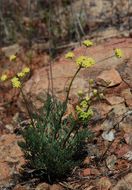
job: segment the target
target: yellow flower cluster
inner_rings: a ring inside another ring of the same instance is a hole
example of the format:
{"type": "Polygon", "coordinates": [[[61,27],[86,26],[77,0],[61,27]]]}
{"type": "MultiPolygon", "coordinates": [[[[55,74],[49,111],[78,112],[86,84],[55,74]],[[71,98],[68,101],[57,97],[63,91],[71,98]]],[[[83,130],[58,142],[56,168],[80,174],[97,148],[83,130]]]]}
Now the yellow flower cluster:
{"type": "Polygon", "coordinates": [[[24,74],[26,73],[21,72],[17,73],[17,76],[20,77],[24,77],[26,75],[24,74]]]}
{"type": "Polygon", "coordinates": [[[16,55],[11,55],[9,58],[10,61],[15,61],[16,59],[16,55]]]}
{"type": "Polygon", "coordinates": [[[30,72],[30,68],[28,67],[24,67],[26,68],[23,68],[21,72],[17,73],[17,77],[14,77],[11,79],[12,85],[14,88],[21,88],[21,83],[20,78],[25,76],[26,74],[30,72]]]}
{"type": "MultiPolygon", "coordinates": [[[[89,120],[93,115],[93,112],[91,108],[90,110],[90,108],[86,111],[85,112],[82,106],[80,107],[81,106],[76,106],[76,110],[79,118],[80,119],[83,121],[89,120]]],[[[83,107],[85,104],[84,102],[84,104],[83,107]]]]}
{"type": "Polygon", "coordinates": [[[13,88],[20,88],[21,87],[21,83],[19,79],[17,77],[13,77],[11,80],[13,88]]]}
{"type": "Polygon", "coordinates": [[[23,68],[23,70],[21,72],[17,73],[18,78],[19,77],[23,77],[28,73],[30,72],[30,68],[28,67],[27,67],[23,68]]]}
{"type": "Polygon", "coordinates": [[[89,40],[85,40],[83,41],[83,45],[85,45],[87,47],[89,47],[93,45],[93,42],[89,40]]]}
{"type": "Polygon", "coordinates": [[[8,77],[7,76],[6,74],[2,74],[1,78],[0,79],[2,81],[6,81],[8,77]]]}
{"type": "Polygon", "coordinates": [[[88,120],[93,116],[93,112],[92,109],[89,108],[90,101],[89,103],[90,99],[90,98],[87,94],[86,97],[79,103],[80,104],[76,106],[76,111],[79,118],[80,119],[83,121],[87,121],[88,120]]]}
{"type": "Polygon", "coordinates": [[[66,59],[71,59],[75,56],[73,52],[68,52],[65,56],[66,59]]]}
{"type": "Polygon", "coordinates": [[[80,104],[82,108],[87,108],[88,104],[89,103],[85,100],[83,100],[80,104]]]}
{"type": "Polygon", "coordinates": [[[115,50],[115,56],[118,58],[122,58],[123,57],[123,53],[121,49],[117,48],[115,50]]]}
{"type": "Polygon", "coordinates": [[[95,64],[95,60],[93,58],[85,56],[81,56],[77,58],[76,61],[77,65],[81,66],[85,68],[91,67],[91,66],[95,64]]]}
{"type": "Polygon", "coordinates": [[[30,68],[29,67],[25,67],[22,71],[24,74],[25,72],[25,74],[30,72],[30,68]]]}

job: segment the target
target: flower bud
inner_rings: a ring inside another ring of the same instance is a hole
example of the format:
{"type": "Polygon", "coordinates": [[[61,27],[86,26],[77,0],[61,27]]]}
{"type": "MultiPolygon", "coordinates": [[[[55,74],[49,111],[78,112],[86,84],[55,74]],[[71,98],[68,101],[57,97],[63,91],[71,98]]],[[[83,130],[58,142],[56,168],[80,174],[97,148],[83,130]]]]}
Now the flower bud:
{"type": "Polygon", "coordinates": [[[93,95],[96,96],[98,92],[97,89],[94,89],[93,91],[93,95]]]}
{"type": "Polygon", "coordinates": [[[93,85],[94,84],[94,80],[92,79],[90,79],[89,82],[90,85],[93,85]]]}

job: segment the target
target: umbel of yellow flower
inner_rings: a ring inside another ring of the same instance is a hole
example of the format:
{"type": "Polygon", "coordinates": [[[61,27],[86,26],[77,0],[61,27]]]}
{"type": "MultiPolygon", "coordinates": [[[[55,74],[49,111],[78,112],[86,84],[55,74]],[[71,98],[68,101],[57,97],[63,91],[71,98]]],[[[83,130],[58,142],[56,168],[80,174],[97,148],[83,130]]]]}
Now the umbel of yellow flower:
{"type": "Polygon", "coordinates": [[[82,108],[86,108],[88,105],[87,101],[85,100],[83,100],[80,104],[82,108]]]}
{"type": "Polygon", "coordinates": [[[17,73],[18,78],[19,77],[23,77],[28,73],[30,72],[30,68],[28,67],[27,67],[23,68],[23,70],[21,72],[17,73]]]}
{"type": "Polygon", "coordinates": [[[118,58],[122,58],[123,57],[123,53],[121,49],[117,48],[115,50],[115,56],[118,58]]]}
{"type": "Polygon", "coordinates": [[[93,42],[89,40],[85,40],[83,41],[83,45],[85,45],[87,47],[89,47],[93,45],[93,42]]]}
{"type": "Polygon", "coordinates": [[[95,60],[93,58],[85,56],[81,56],[77,58],[76,61],[77,65],[81,66],[85,68],[91,67],[91,66],[95,64],[95,60]]]}
{"type": "Polygon", "coordinates": [[[26,68],[23,68],[22,72],[25,73],[25,74],[30,72],[30,68],[28,67],[24,67],[26,68]]]}
{"type": "Polygon", "coordinates": [[[66,59],[71,59],[75,56],[73,52],[68,52],[65,56],[66,59]]]}
{"type": "Polygon", "coordinates": [[[21,87],[21,83],[19,79],[16,77],[12,78],[11,80],[13,88],[20,88],[21,87]]]}
{"type": "Polygon", "coordinates": [[[76,107],[76,111],[78,115],[79,118],[83,121],[89,120],[93,115],[93,113],[92,109],[89,108],[87,111],[84,111],[83,108],[77,105],[76,107]]]}
{"type": "Polygon", "coordinates": [[[17,76],[20,77],[24,77],[26,75],[24,74],[26,73],[21,72],[17,73],[17,76]]]}
{"type": "Polygon", "coordinates": [[[16,59],[16,55],[11,55],[9,58],[10,61],[15,61],[16,59]]]}
{"type": "Polygon", "coordinates": [[[1,78],[0,79],[2,81],[6,81],[8,77],[7,76],[6,74],[2,74],[1,78]]]}

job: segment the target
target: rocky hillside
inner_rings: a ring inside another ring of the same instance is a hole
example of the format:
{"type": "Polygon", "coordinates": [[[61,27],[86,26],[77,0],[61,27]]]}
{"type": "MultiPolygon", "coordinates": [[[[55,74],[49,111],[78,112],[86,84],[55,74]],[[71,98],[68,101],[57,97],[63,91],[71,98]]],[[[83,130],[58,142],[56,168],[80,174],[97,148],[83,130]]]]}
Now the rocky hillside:
{"type": "Polygon", "coordinates": [[[114,30],[114,34],[108,32],[106,37],[111,37],[111,36],[124,33],[126,37],[131,34],[132,24],[132,2],[129,0],[91,0],[78,0],[74,1],[64,0],[51,0],[52,6],[50,5],[50,1],[44,1],[40,0],[36,1],[26,1],[28,0],[12,1],[7,0],[1,2],[0,11],[1,18],[0,21],[1,31],[0,35],[1,39],[1,44],[11,44],[19,40],[19,42],[31,46],[31,44],[35,42],[40,43],[45,43],[47,46],[50,38],[51,42],[52,49],[58,49],[58,46],[68,43],[72,41],[78,41],[87,34],[97,39],[101,36],[100,31],[109,30],[114,30]],[[52,25],[49,28],[49,19],[52,25]]]}

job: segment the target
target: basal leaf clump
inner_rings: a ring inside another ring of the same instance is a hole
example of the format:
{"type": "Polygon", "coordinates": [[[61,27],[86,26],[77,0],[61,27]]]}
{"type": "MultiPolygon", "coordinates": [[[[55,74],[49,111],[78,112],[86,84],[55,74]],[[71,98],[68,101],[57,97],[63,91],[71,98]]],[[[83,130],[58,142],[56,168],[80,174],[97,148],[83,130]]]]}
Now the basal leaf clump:
{"type": "Polygon", "coordinates": [[[62,115],[64,111],[65,107],[64,103],[61,102],[56,99],[53,99],[48,93],[47,98],[42,109],[40,110],[39,115],[36,113],[33,115],[35,122],[34,126],[31,125],[22,132],[23,138],[24,136],[24,141],[19,143],[25,153],[25,157],[29,166],[34,169],[43,171],[43,174],[47,175],[51,181],[54,179],[59,179],[67,176],[71,172],[74,167],[80,163],[81,159],[77,158],[78,153],[81,152],[85,142],[86,137],[88,137],[90,133],[89,133],[88,129],[84,126],[70,114],[66,119],[62,120],[62,115]]]}

